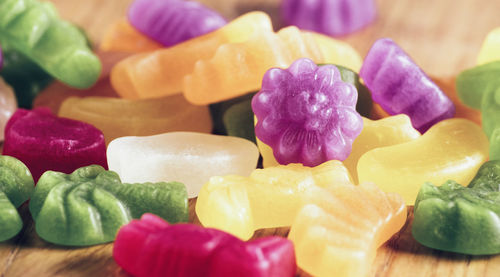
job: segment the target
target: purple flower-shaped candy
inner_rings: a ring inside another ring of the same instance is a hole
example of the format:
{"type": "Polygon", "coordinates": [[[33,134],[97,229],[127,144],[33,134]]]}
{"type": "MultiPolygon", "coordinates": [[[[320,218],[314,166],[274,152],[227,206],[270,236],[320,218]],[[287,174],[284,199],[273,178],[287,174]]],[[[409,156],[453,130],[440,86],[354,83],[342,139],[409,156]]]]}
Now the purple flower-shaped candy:
{"type": "Polygon", "coordinates": [[[213,31],[223,26],[227,23],[218,13],[196,2],[192,2],[180,0],[135,0],[129,9],[128,18],[131,24],[137,29],[144,34],[168,47],[190,39],[213,31]]]}
{"type": "Polygon", "coordinates": [[[300,28],[326,34],[333,36],[339,36],[349,34],[362,28],[372,22],[376,16],[376,5],[374,0],[284,0],[282,4],[282,16],[286,24],[290,25],[294,25],[300,28]]]}
{"type": "Polygon", "coordinates": [[[390,39],[384,38],[376,41],[365,58],[364,62],[360,71],[360,75],[371,92],[373,100],[377,103],[387,112],[392,115],[399,114],[405,114],[409,116],[413,125],[419,132],[423,133],[433,125],[442,120],[453,117],[455,112],[455,108],[453,103],[440,89],[413,61],[399,46],[390,39]]]}
{"type": "Polygon", "coordinates": [[[342,81],[338,69],[332,65],[327,65],[319,67],[311,60],[304,58],[296,61],[286,70],[275,68],[268,70],[264,76],[261,91],[256,94],[252,101],[252,108],[257,118],[257,123],[255,131],[257,137],[272,148],[275,158],[280,164],[301,163],[307,166],[316,166],[329,160],[343,160],[347,158],[351,151],[353,141],[361,132],[363,125],[362,119],[355,109],[358,95],[355,86],[342,81]]]}

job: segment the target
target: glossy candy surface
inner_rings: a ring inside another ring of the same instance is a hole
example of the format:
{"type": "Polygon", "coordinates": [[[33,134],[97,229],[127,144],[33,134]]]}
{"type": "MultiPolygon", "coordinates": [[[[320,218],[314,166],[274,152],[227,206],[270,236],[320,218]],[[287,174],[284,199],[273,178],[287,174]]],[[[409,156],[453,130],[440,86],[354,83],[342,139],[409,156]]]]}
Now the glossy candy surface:
{"type": "Polygon", "coordinates": [[[292,244],[289,240],[279,237],[269,237],[249,242],[244,242],[231,235],[215,229],[204,228],[191,224],[181,224],[171,225],[156,216],[146,213],[140,220],[135,220],[120,229],[113,250],[113,256],[116,262],[128,272],[134,276],[140,277],[169,276],[207,276],[211,277],[250,276],[255,277],[294,276],[296,271],[295,257],[292,244]]]}
{"type": "Polygon", "coordinates": [[[439,122],[419,138],[411,141],[392,146],[377,148],[367,152],[360,158],[357,167],[359,183],[374,182],[383,190],[387,192],[395,192],[401,195],[409,206],[413,204],[417,196],[419,188],[424,182],[441,183],[451,179],[461,183],[469,183],[480,166],[487,160],[489,143],[487,138],[482,131],[480,127],[468,120],[455,118],[439,122]]]}
{"type": "Polygon", "coordinates": [[[27,167],[21,162],[13,157],[0,155],[0,242],[12,238],[22,229],[23,223],[16,208],[29,199],[34,187],[33,179],[27,167]]]}
{"type": "Polygon", "coordinates": [[[223,27],[211,33],[197,37],[169,48],[148,53],[138,54],[131,57],[121,62],[113,69],[111,77],[112,83],[116,90],[122,97],[131,99],[144,98],[154,98],[179,93],[183,91],[183,80],[185,76],[193,71],[195,63],[201,59],[208,59],[212,57],[221,44],[239,42],[245,41],[256,32],[273,30],[270,19],[264,12],[250,12],[239,17],[229,23],[223,27]]]}
{"type": "Polygon", "coordinates": [[[59,111],[59,116],[73,119],[85,122],[94,126],[103,132],[107,145],[116,138],[128,136],[147,136],[176,131],[188,131],[204,133],[210,133],[212,130],[212,122],[210,116],[208,106],[195,106],[186,101],[182,95],[173,95],[156,99],[146,99],[132,100],[119,98],[103,97],[72,97],[65,100],[62,104],[59,111]]]}
{"type": "Polygon", "coordinates": [[[80,167],[93,164],[97,164],[107,167],[106,156],[106,148],[102,132],[88,124],[74,120],[56,117],[47,109],[38,108],[31,111],[22,109],[18,109],[7,123],[5,134],[5,141],[3,147],[3,154],[15,157],[22,161],[30,170],[35,181],[47,170],[52,170],[70,173],[80,167]]]}
{"type": "Polygon", "coordinates": [[[349,34],[362,28],[374,21],[376,16],[376,4],[374,0],[319,0],[315,1],[303,0],[284,0],[282,3],[282,16],[287,25],[294,25],[302,29],[315,31],[321,33],[333,36],[339,36],[349,34]]]}
{"type": "Polygon", "coordinates": [[[498,239],[500,232],[500,199],[499,195],[500,181],[500,161],[489,161],[482,166],[468,187],[464,187],[451,179],[438,188],[431,183],[426,183],[421,187],[416,201],[412,231],[413,237],[419,242],[429,247],[441,250],[476,255],[500,254],[500,243],[498,239]]]}
{"type": "Polygon", "coordinates": [[[306,272],[315,276],[332,276],[333,271],[335,276],[351,277],[356,276],[367,276],[375,257],[377,249],[403,227],[406,221],[407,215],[405,203],[399,195],[391,193],[384,193],[375,184],[365,183],[358,186],[350,184],[338,184],[332,191],[325,191],[317,196],[316,204],[306,206],[300,210],[290,230],[288,238],[293,241],[296,251],[298,266],[306,272]]]}
{"type": "Polygon", "coordinates": [[[226,24],[226,20],[214,11],[195,1],[171,0],[135,0],[130,6],[128,14],[128,18],[131,24],[142,33],[168,47],[216,30],[226,24]]]}
{"type": "Polygon", "coordinates": [[[323,57],[322,63],[327,64],[333,64],[342,66],[354,71],[354,72],[358,73],[362,65],[363,60],[358,52],[349,44],[341,40],[337,40],[327,36],[318,33],[312,32],[304,32],[310,35],[318,45],[321,50],[323,57]]]}
{"type": "Polygon", "coordinates": [[[486,134],[490,139],[490,160],[500,160],[500,156],[498,150],[500,147],[499,143],[500,127],[500,86],[495,89],[491,89],[484,94],[482,101],[481,110],[483,121],[483,129],[486,134]]]}
{"type": "Polygon", "coordinates": [[[319,188],[328,188],[335,189],[336,184],[351,183],[349,174],[339,161],[330,161],[316,167],[306,167],[299,164],[290,164],[285,166],[271,167],[263,169],[257,169],[248,177],[234,175],[213,177],[202,187],[196,203],[196,213],[201,223],[205,226],[223,230],[245,240],[250,239],[255,231],[262,228],[272,228],[290,226],[301,207],[315,200],[319,188]]]}
{"type": "Polygon", "coordinates": [[[11,117],[17,108],[17,104],[15,96],[12,88],[4,82],[4,81],[0,76],[0,141],[4,141],[4,133],[6,125],[8,121],[11,117]]]}
{"type": "Polygon", "coordinates": [[[68,85],[79,88],[85,88],[91,86],[97,79],[101,69],[101,65],[98,59],[88,47],[86,39],[79,29],[67,22],[60,19],[53,5],[48,2],[39,2],[35,0],[4,0],[0,6],[0,41],[7,41],[11,47],[30,58],[50,74],[68,85]]]}
{"type": "Polygon", "coordinates": [[[500,73],[500,59],[499,61],[491,62],[486,64],[480,65],[462,72],[458,76],[456,82],[458,95],[465,104],[475,109],[481,109],[481,105],[483,100],[483,97],[488,91],[495,90],[500,86],[500,81],[498,77],[500,73]]]}
{"type": "Polygon", "coordinates": [[[131,53],[136,53],[153,51],[162,48],[161,44],[149,38],[145,35],[136,30],[133,26],[132,27],[126,18],[113,22],[107,29],[98,48],[102,51],[124,52],[131,53]]]}
{"type": "Polygon", "coordinates": [[[187,193],[184,185],[176,182],[164,183],[157,183],[129,184],[121,183],[119,176],[114,172],[105,170],[101,166],[94,165],[80,168],[68,175],[59,172],[49,171],[44,174],[38,182],[30,202],[30,211],[34,220],[37,234],[46,241],[56,244],[78,246],[93,245],[113,241],[118,230],[122,225],[126,224],[133,218],[139,218],[145,213],[154,213],[171,222],[186,222],[188,218],[187,193]]]}
{"type": "Polygon", "coordinates": [[[307,166],[315,166],[329,160],[345,160],[351,151],[352,142],[360,133],[363,127],[361,116],[356,112],[355,107],[357,100],[357,90],[353,85],[342,81],[339,70],[333,65],[317,67],[310,59],[298,59],[286,70],[274,68],[267,71],[262,82],[262,90],[255,95],[252,101],[252,108],[258,121],[255,129],[256,137],[272,148],[274,156],[280,164],[301,163],[307,166]]]}
{"type": "Polygon", "coordinates": [[[182,132],[173,132],[147,137],[124,137],[116,139],[109,144],[107,154],[110,169],[117,172],[124,182],[144,182],[177,181],[184,183],[187,188],[189,198],[196,197],[201,187],[213,176],[236,174],[247,176],[255,169],[259,155],[257,147],[251,142],[241,138],[229,137],[198,133],[182,132]]]}
{"type": "Polygon", "coordinates": [[[400,114],[402,113],[408,115],[412,121],[413,126],[419,131],[423,133],[433,125],[439,121],[453,117],[455,110],[453,103],[451,101],[410,58],[396,43],[389,39],[379,39],[374,44],[365,58],[360,74],[366,85],[372,93],[372,98],[376,102],[386,111],[391,115],[400,114]]]}
{"type": "Polygon", "coordinates": [[[500,52],[497,50],[500,49],[500,26],[499,28],[494,29],[489,33],[484,41],[478,56],[477,65],[482,65],[491,62],[500,60],[500,52]]]}

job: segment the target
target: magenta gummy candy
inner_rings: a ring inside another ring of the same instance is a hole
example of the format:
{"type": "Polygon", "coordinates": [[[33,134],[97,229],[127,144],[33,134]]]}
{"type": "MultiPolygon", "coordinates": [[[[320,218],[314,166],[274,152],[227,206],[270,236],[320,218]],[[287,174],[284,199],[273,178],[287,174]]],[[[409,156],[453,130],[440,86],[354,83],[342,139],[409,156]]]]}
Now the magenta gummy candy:
{"type": "Polygon", "coordinates": [[[170,46],[213,31],[223,26],[227,23],[219,14],[197,2],[184,1],[180,0],[135,0],[129,9],[128,18],[131,24],[141,32],[166,46],[170,46]]]}
{"type": "Polygon", "coordinates": [[[144,214],[140,220],[134,220],[120,229],[117,235],[113,251],[113,256],[116,262],[126,271],[136,277],[173,276],[211,276],[215,277],[234,276],[257,276],[295,276],[296,266],[293,244],[289,240],[279,237],[269,237],[248,242],[244,242],[229,234],[215,229],[205,228],[192,224],[182,224],[170,225],[157,216],[150,214],[144,214]]]}
{"type": "Polygon", "coordinates": [[[16,158],[22,161],[30,170],[36,182],[43,173],[48,170],[63,172],[68,174],[81,167],[94,164],[100,165],[107,169],[106,148],[103,133],[91,125],[78,121],[64,118],[60,118],[52,114],[49,108],[38,108],[33,110],[18,109],[13,115],[7,123],[5,130],[5,140],[3,150],[3,155],[8,155],[16,158]]]}
{"type": "Polygon", "coordinates": [[[360,75],[371,92],[373,100],[377,103],[387,112],[392,115],[401,114],[405,114],[409,116],[413,125],[419,132],[423,133],[436,123],[442,120],[450,118],[454,116],[455,110],[454,104],[440,89],[413,61],[399,46],[390,39],[385,38],[377,40],[369,51],[360,70],[360,75]]]}
{"type": "Polygon", "coordinates": [[[296,61],[286,70],[275,68],[268,70],[264,76],[261,90],[252,98],[252,108],[257,118],[257,123],[255,131],[257,137],[272,148],[275,158],[280,164],[301,163],[307,166],[316,166],[329,160],[345,160],[351,152],[352,142],[361,132],[363,125],[362,118],[355,109],[358,95],[356,89],[352,84],[343,82],[338,69],[332,65],[326,65],[319,67],[309,59],[304,58],[296,61]]]}
{"type": "Polygon", "coordinates": [[[348,34],[358,30],[371,23],[376,17],[376,4],[374,0],[284,0],[282,3],[282,15],[283,19],[287,25],[294,25],[302,29],[309,30],[333,36],[339,36],[348,34]]]}

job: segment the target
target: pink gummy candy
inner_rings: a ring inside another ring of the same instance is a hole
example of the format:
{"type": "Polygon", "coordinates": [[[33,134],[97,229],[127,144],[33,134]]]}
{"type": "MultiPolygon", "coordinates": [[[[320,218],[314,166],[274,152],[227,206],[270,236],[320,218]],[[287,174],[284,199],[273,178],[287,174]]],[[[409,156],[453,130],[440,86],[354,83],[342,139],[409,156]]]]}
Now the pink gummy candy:
{"type": "Polygon", "coordinates": [[[345,160],[351,152],[352,143],[362,130],[363,124],[361,116],[355,109],[358,95],[355,87],[351,84],[342,81],[339,71],[334,65],[327,65],[319,67],[312,61],[304,58],[296,61],[286,70],[275,68],[268,70],[264,76],[261,90],[252,98],[252,108],[257,118],[257,123],[255,131],[257,137],[272,148],[275,158],[280,164],[301,163],[307,166],[316,166],[328,160],[345,160]]]}
{"type": "Polygon", "coordinates": [[[103,133],[91,125],[74,120],[64,118],[60,118],[52,114],[49,108],[38,108],[33,110],[18,109],[13,115],[7,123],[5,130],[5,138],[3,154],[15,157],[22,161],[30,170],[36,182],[45,171],[50,170],[66,173],[71,173],[75,170],[81,167],[93,164],[100,165],[107,169],[106,148],[103,133]]]}
{"type": "Polygon", "coordinates": [[[282,15],[286,24],[290,25],[294,25],[302,29],[314,31],[333,36],[337,36],[349,34],[362,28],[374,21],[376,14],[376,5],[374,0],[284,0],[282,3],[282,15]]]}
{"type": "Polygon", "coordinates": [[[166,46],[170,46],[213,31],[225,25],[227,21],[216,12],[196,2],[179,0],[135,0],[129,9],[128,18],[131,24],[141,32],[166,46]]]}
{"type": "Polygon", "coordinates": [[[182,224],[170,225],[162,219],[152,214],[144,214],[140,220],[134,220],[120,229],[117,235],[113,251],[113,256],[116,262],[129,273],[136,277],[173,276],[211,276],[215,277],[234,276],[242,277],[249,276],[295,276],[296,266],[293,244],[289,240],[279,237],[264,238],[249,242],[244,242],[229,234],[215,229],[205,228],[191,224],[182,224]]]}

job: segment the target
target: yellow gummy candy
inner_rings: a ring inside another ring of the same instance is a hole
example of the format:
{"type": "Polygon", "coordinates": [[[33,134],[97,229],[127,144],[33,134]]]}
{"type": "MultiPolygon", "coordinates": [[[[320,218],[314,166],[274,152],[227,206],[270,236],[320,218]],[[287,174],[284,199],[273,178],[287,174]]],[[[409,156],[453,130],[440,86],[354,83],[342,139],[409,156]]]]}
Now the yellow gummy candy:
{"type": "Polygon", "coordinates": [[[322,188],[331,189],[339,184],[351,184],[350,176],[344,166],[339,161],[330,161],[313,168],[307,167],[297,164],[255,170],[249,177],[236,176],[232,175],[223,177],[212,177],[208,183],[203,186],[198,196],[196,207],[196,213],[203,226],[215,228],[228,232],[244,240],[251,238],[255,230],[263,228],[271,228],[287,226],[291,225],[297,213],[301,207],[317,198],[315,193],[322,188]]]}
{"type": "Polygon", "coordinates": [[[488,139],[479,126],[468,120],[455,118],[442,121],[433,126],[423,135],[419,138],[409,142],[387,147],[377,148],[367,152],[360,158],[357,167],[359,183],[372,182],[378,184],[381,189],[387,192],[396,192],[402,196],[407,204],[413,205],[421,185],[425,182],[430,182],[434,184],[441,184],[448,180],[454,180],[461,184],[468,184],[472,179],[481,165],[487,160],[489,148],[488,139]]]}
{"type": "Polygon", "coordinates": [[[500,26],[490,32],[487,36],[481,48],[477,61],[477,65],[480,65],[495,61],[500,60],[500,26]]]}

